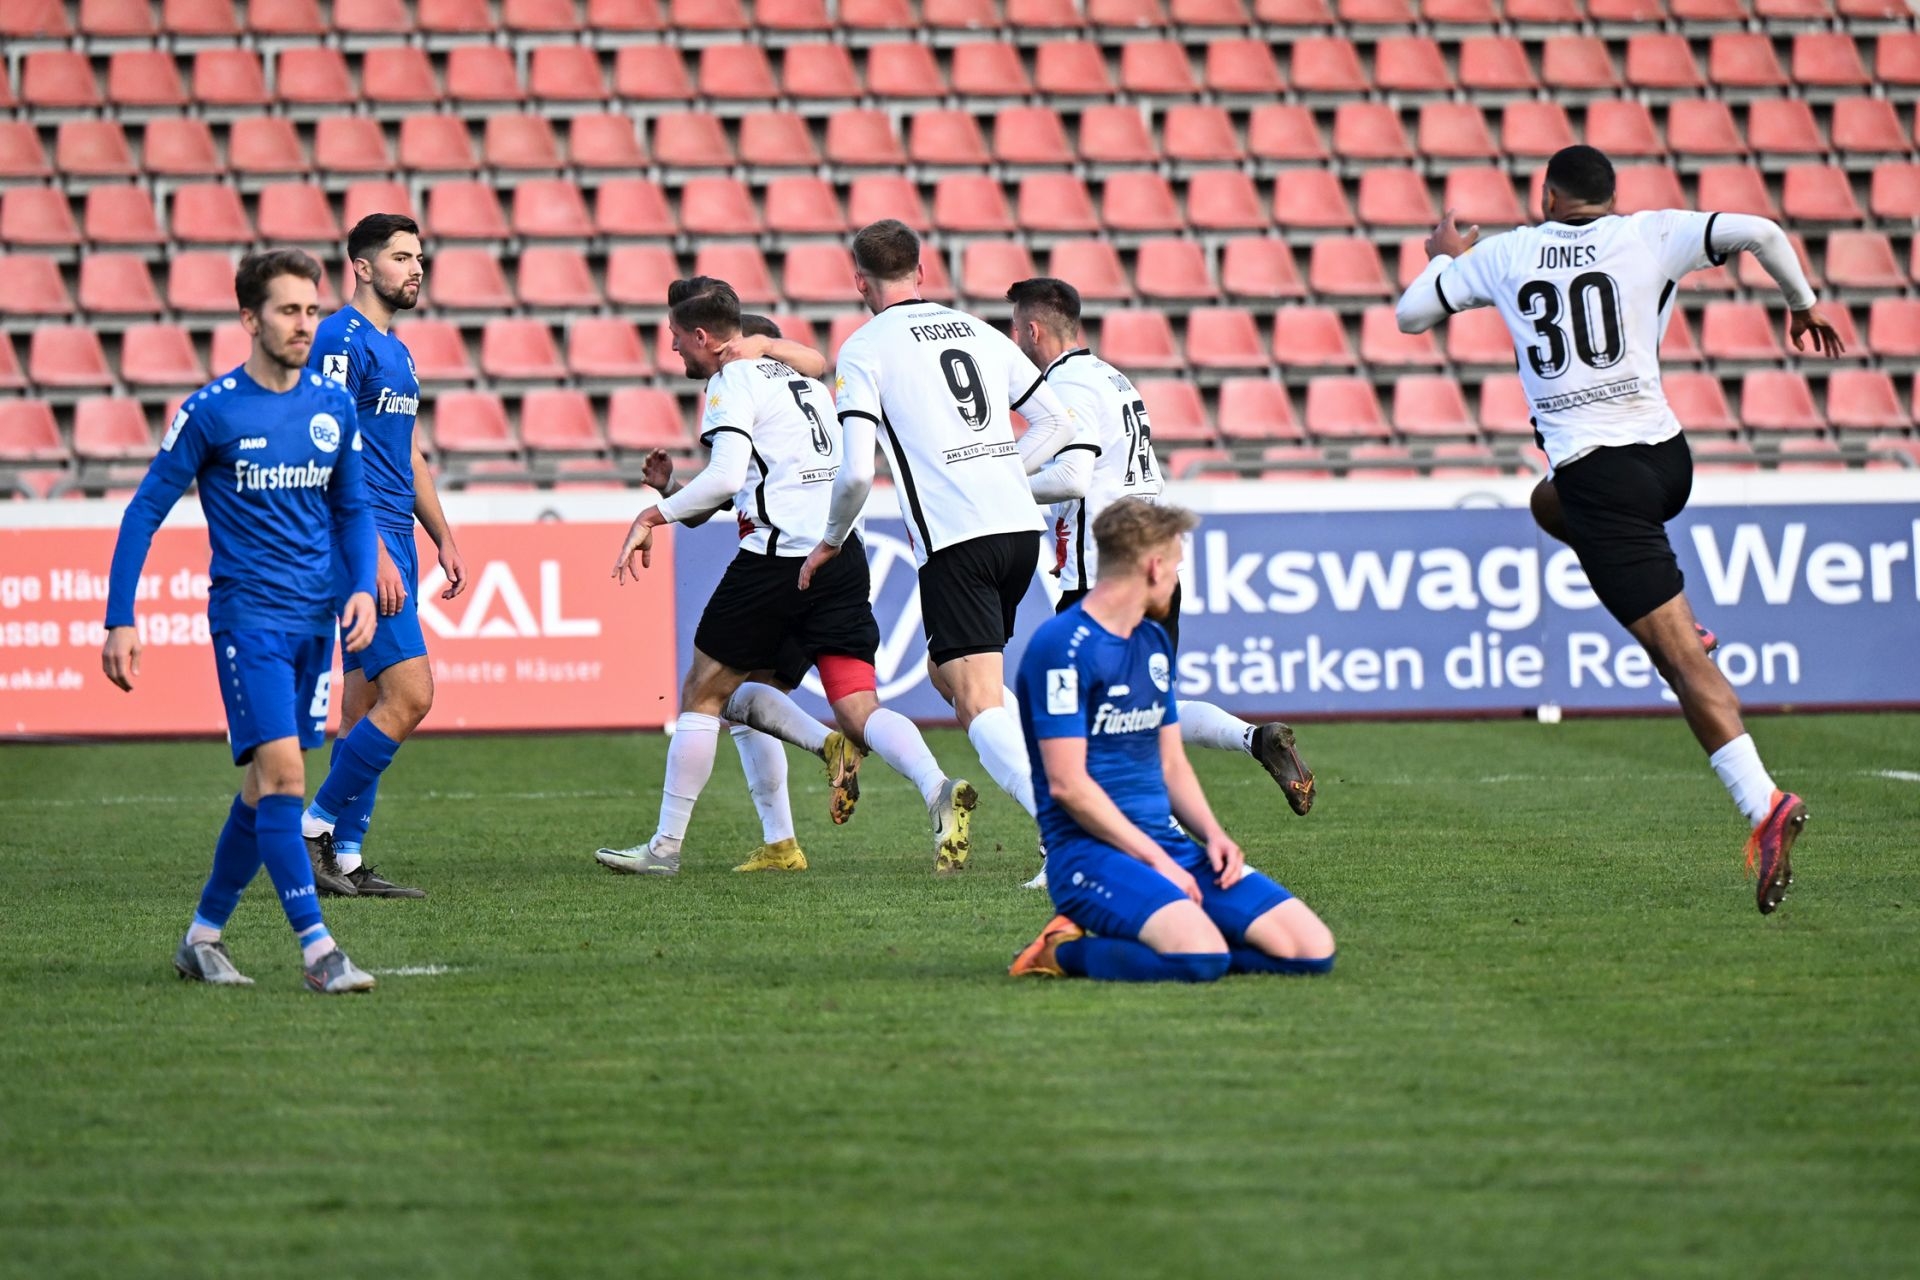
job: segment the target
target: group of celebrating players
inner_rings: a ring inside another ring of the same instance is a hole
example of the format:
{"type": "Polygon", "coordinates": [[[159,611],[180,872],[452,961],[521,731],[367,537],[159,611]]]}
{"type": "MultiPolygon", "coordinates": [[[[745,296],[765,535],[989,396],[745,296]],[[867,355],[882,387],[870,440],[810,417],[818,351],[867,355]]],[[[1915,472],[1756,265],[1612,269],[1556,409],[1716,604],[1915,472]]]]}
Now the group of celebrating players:
{"type": "MultiPolygon", "coordinates": [[[[1334,965],[1334,936],[1306,905],[1252,867],[1218,823],[1184,751],[1187,743],[1244,752],[1266,769],[1299,815],[1314,803],[1314,780],[1285,724],[1255,725],[1173,691],[1183,542],[1198,518],[1159,499],[1162,484],[1145,405],[1128,378],[1087,348],[1074,287],[1045,277],[1012,285],[1012,338],[979,318],[921,298],[921,244],[904,223],[868,225],[852,241],[857,287],[871,318],[828,360],[747,313],[726,281],[696,276],[669,289],[669,329],[688,376],[706,380],[700,438],[710,458],[684,485],[658,452],[644,468],[655,497],[622,541],[613,578],[642,577],[660,524],[697,524],[731,507],[741,544],[701,617],[667,756],[657,829],[644,844],[595,854],[617,873],[676,875],[694,809],[730,724],[764,838],[736,871],[805,871],[787,792],[786,743],[820,758],[831,786],[834,823],[853,817],[863,757],[873,753],[915,785],[928,809],[936,874],[968,867],[977,789],[945,771],[912,721],[880,703],[873,664],[879,641],[859,527],[883,449],[919,570],[929,674],[992,779],[1033,818],[1055,916],[1013,962],[1012,974],[1206,982],[1230,972],[1325,973],[1334,965]],[[1010,689],[1002,658],[1051,531],[1059,611],[1031,636],[1010,689]],[[835,718],[823,725],[787,696],[815,669],[835,718]]],[[[298,250],[253,254],[240,265],[235,294],[254,345],[247,361],[186,401],[124,516],[112,568],[103,668],[124,689],[139,670],[133,603],[151,536],[188,485],[198,481],[212,548],[209,616],[234,761],[247,767],[174,967],[184,978],[247,985],[220,936],[243,890],[264,863],[302,948],[306,985],[325,994],[373,987],[326,931],[318,896],[425,897],[380,875],[361,855],[382,772],[431,707],[434,683],[416,610],[415,519],[428,531],[453,598],[467,577],[414,429],[420,386],[391,322],[417,302],[425,265],[417,226],[400,215],[372,215],[353,228],[347,247],[357,283],[350,305],[317,325],[319,265],[298,250]],[[302,752],[324,741],[336,619],[346,668],[342,723],[327,776],[308,805],[302,752]]],[[[1551,472],[1532,502],[1542,529],[1574,547],[1597,598],[1646,649],[1751,829],[1746,854],[1763,914],[1783,899],[1806,805],[1773,785],[1689,605],[1665,526],[1689,497],[1692,458],[1661,390],[1657,351],[1681,276],[1748,249],[1783,288],[1795,346],[1839,353],[1784,232],[1764,218],[1669,211],[1616,216],[1612,164],[1592,147],[1569,147],[1548,164],[1542,223],[1487,240],[1444,221],[1428,241],[1429,263],[1398,303],[1401,328],[1422,332],[1464,307],[1496,306],[1508,324],[1551,472]]]]}

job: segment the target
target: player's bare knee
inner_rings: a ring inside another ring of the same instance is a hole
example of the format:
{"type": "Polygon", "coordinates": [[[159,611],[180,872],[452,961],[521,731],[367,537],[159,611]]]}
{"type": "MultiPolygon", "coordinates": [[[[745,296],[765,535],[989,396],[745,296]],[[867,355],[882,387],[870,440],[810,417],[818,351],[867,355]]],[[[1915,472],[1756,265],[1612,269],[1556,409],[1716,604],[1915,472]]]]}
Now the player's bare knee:
{"type": "Polygon", "coordinates": [[[1263,952],[1278,959],[1310,961],[1329,960],[1336,954],[1336,941],[1329,927],[1299,899],[1291,899],[1268,911],[1247,928],[1245,936],[1248,943],[1263,952]]]}
{"type": "Polygon", "coordinates": [[[870,751],[865,735],[865,729],[872,714],[880,706],[876,694],[869,691],[862,691],[835,701],[832,705],[836,723],[841,732],[863,752],[870,751]]]}
{"type": "Polygon", "coordinates": [[[304,759],[297,739],[287,738],[264,744],[257,748],[249,764],[245,793],[255,798],[273,795],[305,797],[304,759]]]}
{"type": "Polygon", "coordinates": [[[1229,950],[1226,940],[1212,920],[1199,906],[1186,898],[1157,910],[1140,930],[1140,941],[1162,955],[1217,955],[1224,958],[1229,950]]]}

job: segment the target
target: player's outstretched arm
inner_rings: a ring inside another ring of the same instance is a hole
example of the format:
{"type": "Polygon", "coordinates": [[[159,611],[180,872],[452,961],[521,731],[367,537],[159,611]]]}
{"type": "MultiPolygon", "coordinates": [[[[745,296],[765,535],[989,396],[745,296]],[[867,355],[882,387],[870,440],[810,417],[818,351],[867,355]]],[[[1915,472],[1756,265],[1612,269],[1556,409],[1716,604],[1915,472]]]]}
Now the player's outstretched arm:
{"type": "Polygon", "coordinates": [[[1160,845],[1123,814],[1101,786],[1092,779],[1086,768],[1087,740],[1081,736],[1038,739],[1050,795],[1087,834],[1152,867],[1172,881],[1196,904],[1201,900],[1200,890],[1190,874],[1178,865],[1160,845]]]}
{"type": "Polygon", "coordinates": [[[148,470],[122,517],[111,562],[106,623],[108,633],[102,655],[103,672],[112,683],[130,693],[133,678],[139,674],[140,641],[135,625],[135,602],[140,578],[154,534],[195,477],[206,455],[205,436],[185,407],[176,416],[148,470]]]}
{"type": "Polygon", "coordinates": [[[1228,837],[1214,815],[1186,754],[1178,724],[1161,728],[1159,742],[1162,770],[1174,816],[1188,832],[1202,839],[1221,888],[1231,888],[1244,872],[1244,857],[1238,845],[1228,837]]]}
{"type": "Polygon", "coordinates": [[[1796,350],[1805,350],[1805,340],[1811,338],[1815,352],[1836,357],[1845,350],[1835,328],[1816,308],[1816,297],[1786,232],[1770,219],[1753,215],[1722,213],[1713,216],[1707,233],[1711,249],[1721,262],[1740,250],[1751,252],[1779,287],[1791,315],[1789,335],[1796,350]]]}
{"type": "Polygon", "coordinates": [[[823,381],[831,369],[824,353],[790,339],[741,334],[730,341],[721,354],[731,359],[756,359],[768,357],[785,364],[805,377],[823,381]]]}
{"type": "MultiPolygon", "coordinates": [[[[1017,443],[1023,467],[1029,476],[1036,474],[1079,438],[1080,427],[1055,388],[1042,379],[1026,391],[1024,399],[1014,401],[1011,406],[1026,418],[1029,427],[1017,443]]],[[[1029,368],[1033,367],[1022,356],[1022,361],[1029,368]]]]}
{"type": "MultiPolygon", "coordinates": [[[[465,566],[444,512],[433,476],[416,427],[412,445],[412,461],[415,495],[415,515],[438,549],[438,562],[449,584],[442,593],[443,600],[453,600],[465,590],[468,582],[465,566]]],[[[390,612],[398,612],[397,602],[390,612]]]]}
{"type": "Polygon", "coordinates": [[[1425,243],[1428,265],[1403,293],[1396,305],[1396,320],[1401,331],[1408,334],[1427,332],[1455,311],[1484,304],[1483,300],[1472,297],[1464,281],[1456,279],[1449,288],[1440,278],[1479,241],[1480,229],[1477,225],[1463,232],[1458,228],[1453,211],[1449,209],[1425,243]]]}

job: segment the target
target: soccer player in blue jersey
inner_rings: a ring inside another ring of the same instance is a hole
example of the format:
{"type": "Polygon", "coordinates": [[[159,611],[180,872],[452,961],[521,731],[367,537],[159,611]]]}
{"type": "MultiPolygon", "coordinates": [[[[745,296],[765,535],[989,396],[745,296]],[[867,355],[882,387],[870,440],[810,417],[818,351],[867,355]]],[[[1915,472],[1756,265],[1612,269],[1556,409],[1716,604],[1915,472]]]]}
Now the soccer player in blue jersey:
{"type": "Polygon", "coordinates": [[[1335,942],[1324,922],[1280,884],[1245,866],[1241,851],[1216,821],[1182,747],[1169,637],[1157,621],[1172,605],[1184,535],[1198,524],[1192,512],[1131,497],[1115,501],[1093,522],[1101,572],[1087,596],[1037,630],[1019,667],[1016,690],[1035,786],[1038,820],[1047,852],[1048,888],[1059,915],[1014,959],[1012,975],[1086,976],[1113,981],[1212,981],[1230,972],[1312,974],[1333,968],[1335,942]]]}
{"type": "Polygon", "coordinates": [[[188,398],[168,427],[159,451],[123,518],[112,561],[102,666],[110,681],[130,692],[142,646],[133,608],[153,534],[188,487],[197,482],[212,551],[208,614],[233,759],[247,771],[214,850],[213,869],[173,964],[183,977],[219,985],[250,985],[221,940],[222,929],[263,862],[302,948],[306,984],[323,995],[369,990],[376,980],[350,963],[324,925],[300,828],[305,782],[303,752],[324,741],[330,689],[336,549],[347,566],[349,588],[339,622],[347,651],[363,651],[375,633],[373,523],[366,506],[355,407],[345,392],[305,368],[318,311],[319,264],[297,249],[249,255],[238,268],[235,294],[253,346],[246,362],[188,398]]]}
{"type": "Polygon", "coordinates": [[[368,498],[377,532],[377,599],[381,620],[373,641],[363,652],[344,655],[342,714],[328,774],[303,817],[303,829],[320,892],[328,895],[422,898],[425,890],[393,883],[362,861],[362,846],[374,810],[379,780],[401,743],[417,728],[431,708],[435,686],[414,598],[419,577],[413,528],[416,516],[434,543],[447,584],[441,598],[453,599],[466,588],[466,573],[415,430],[420,391],[411,356],[391,331],[395,315],[416,306],[425,272],[417,223],[402,215],[374,214],[360,220],[348,235],[348,255],[358,281],[350,304],[318,326],[309,366],[346,389],[357,405],[365,449],[368,498]]]}

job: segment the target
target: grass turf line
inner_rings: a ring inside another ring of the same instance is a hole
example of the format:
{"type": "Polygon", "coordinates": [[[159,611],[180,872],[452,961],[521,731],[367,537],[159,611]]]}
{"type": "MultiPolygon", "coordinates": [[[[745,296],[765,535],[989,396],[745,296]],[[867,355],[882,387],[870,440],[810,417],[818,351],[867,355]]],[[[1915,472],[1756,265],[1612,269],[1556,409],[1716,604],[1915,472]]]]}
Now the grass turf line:
{"type": "MultiPolygon", "coordinates": [[[[227,935],[256,989],[223,993],[178,983],[166,962],[190,911],[231,793],[219,743],[0,749],[0,845],[6,852],[0,955],[0,1272],[26,1275],[789,1276],[1132,1276],[1314,1272],[1343,1276],[1778,1276],[1906,1274],[1920,1247],[1920,870],[1911,858],[1920,784],[1876,774],[1920,761],[1920,717],[1834,716],[1757,722],[1764,758],[1814,814],[1785,908],[1763,920],[1739,871],[1740,821],[1678,721],[1311,726],[1301,740],[1323,788],[1313,816],[1296,820],[1251,760],[1194,752],[1221,816],[1257,863],[1313,903],[1340,936],[1340,968],[1327,980],[1236,978],[1206,989],[1008,982],[1001,969],[1048,913],[1018,882],[1032,871],[1032,831],[1002,794],[983,784],[974,872],[936,881],[918,797],[874,760],[854,824],[831,828],[818,770],[791,755],[796,817],[814,869],[802,876],[731,875],[759,834],[732,752],[723,751],[676,880],[614,878],[592,864],[593,847],[640,841],[651,829],[665,744],[658,736],[424,740],[405,747],[384,782],[369,857],[433,894],[426,903],[329,900],[328,922],[360,965],[449,972],[387,979],[368,998],[320,1001],[299,991],[295,947],[262,877],[227,935]]],[[[934,734],[935,752],[957,773],[977,765],[960,734],[934,734]]]]}

